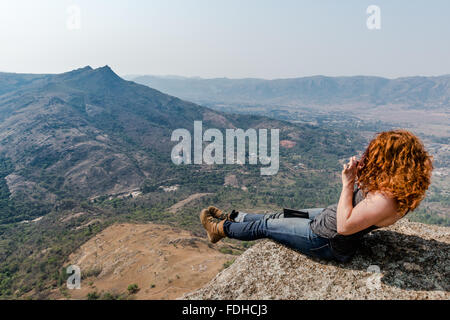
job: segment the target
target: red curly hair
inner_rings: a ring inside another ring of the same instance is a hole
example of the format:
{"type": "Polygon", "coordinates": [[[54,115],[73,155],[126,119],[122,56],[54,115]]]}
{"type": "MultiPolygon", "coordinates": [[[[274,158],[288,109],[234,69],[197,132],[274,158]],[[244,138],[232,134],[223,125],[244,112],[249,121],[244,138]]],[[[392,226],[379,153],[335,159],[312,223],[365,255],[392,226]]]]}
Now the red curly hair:
{"type": "Polygon", "coordinates": [[[403,215],[407,212],[415,209],[423,199],[431,181],[431,173],[433,168],[432,161],[432,157],[428,154],[419,138],[407,130],[394,130],[378,133],[376,136],[369,144],[363,155],[359,161],[357,171],[357,182],[359,186],[365,194],[375,191],[380,191],[394,198],[397,202],[399,214],[403,215]]]}

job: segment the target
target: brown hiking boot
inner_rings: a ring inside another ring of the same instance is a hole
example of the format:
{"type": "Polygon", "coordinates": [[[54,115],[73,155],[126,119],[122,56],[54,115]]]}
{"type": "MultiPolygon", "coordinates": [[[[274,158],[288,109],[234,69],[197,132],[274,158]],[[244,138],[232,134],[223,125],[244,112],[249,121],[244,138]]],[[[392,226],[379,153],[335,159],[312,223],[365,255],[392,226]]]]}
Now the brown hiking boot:
{"type": "Polygon", "coordinates": [[[233,211],[231,214],[223,212],[223,211],[213,206],[209,206],[208,209],[209,213],[214,217],[220,220],[225,220],[234,222],[234,218],[237,214],[238,213],[233,210],[233,211]]]}
{"type": "Polygon", "coordinates": [[[200,220],[203,226],[207,232],[208,238],[212,243],[216,243],[217,242],[226,236],[223,229],[223,225],[225,221],[225,220],[218,222],[215,221],[213,216],[209,213],[209,210],[205,209],[203,209],[200,214],[200,220]]]}

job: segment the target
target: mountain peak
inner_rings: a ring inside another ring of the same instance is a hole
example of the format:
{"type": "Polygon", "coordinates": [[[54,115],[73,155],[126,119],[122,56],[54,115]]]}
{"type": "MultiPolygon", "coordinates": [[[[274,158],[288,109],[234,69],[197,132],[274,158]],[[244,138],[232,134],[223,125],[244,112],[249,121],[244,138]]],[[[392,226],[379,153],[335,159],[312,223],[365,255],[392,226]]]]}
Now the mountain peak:
{"type": "Polygon", "coordinates": [[[105,72],[110,72],[114,73],[110,66],[108,65],[104,65],[106,66],[96,68],[95,70],[105,72]]]}
{"type": "Polygon", "coordinates": [[[61,75],[80,75],[78,74],[88,75],[101,74],[107,76],[111,76],[121,78],[107,65],[93,69],[91,66],[87,65],[87,66],[69,71],[69,72],[62,73],[61,75]]]}
{"type": "Polygon", "coordinates": [[[62,80],[64,81],[68,81],[77,88],[81,88],[87,90],[98,90],[100,87],[105,88],[111,86],[115,86],[119,84],[123,81],[107,64],[105,66],[93,69],[91,66],[88,66],[70,71],[62,74],[56,75],[54,79],[56,81],[62,80]]]}
{"type": "Polygon", "coordinates": [[[112,80],[122,80],[122,78],[115,73],[111,68],[110,66],[106,65],[105,66],[97,68],[92,70],[93,72],[93,74],[98,74],[102,76],[102,78],[112,80]]]}
{"type": "Polygon", "coordinates": [[[112,70],[110,66],[106,65],[105,66],[96,68],[96,69],[93,70],[97,72],[103,72],[101,73],[116,75],[117,77],[117,74],[112,70]]]}

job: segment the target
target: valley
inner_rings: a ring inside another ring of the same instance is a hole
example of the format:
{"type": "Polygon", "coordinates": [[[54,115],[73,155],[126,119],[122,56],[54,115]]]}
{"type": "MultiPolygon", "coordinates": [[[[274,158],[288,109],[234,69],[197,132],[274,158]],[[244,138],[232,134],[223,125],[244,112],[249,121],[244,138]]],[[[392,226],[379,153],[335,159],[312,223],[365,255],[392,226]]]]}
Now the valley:
{"type": "MultiPolygon", "coordinates": [[[[326,129],[311,125],[302,125],[261,116],[225,113],[178,99],[148,87],[124,80],[106,66],[96,69],[86,67],[61,74],[44,75],[0,74],[0,83],[6,83],[0,96],[0,207],[0,297],[5,298],[20,298],[47,299],[56,290],[65,287],[67,257],[100,232],[117,223],[149,223],[162,224],[190,231],[196,237],[204,237],[205,233],[198,220],[199,211],[212,203],[228,211],[234,208],[254,210],[261,212],[289,207],[316,207],[335,202],[338,198],[340,161],[357,152],[363,144],[363,137],[350,135],[338,129],[326,129]],[[170,153],[176,142],[170,141],[172,131],[180,127],[192,131],[195,120],[201,120],[205,129],[215,128],[223,131],[228,128],[280,129],[280,140],[289,141],[280,147],[280,166],[277,176],[260,176],[261,165],[209,165],[205,164],[177,165],[172,163],[170,153]]],[[[240,250],[244,250],[249,244],[233,244],[240,250]]]]}
{"type": "Polygon", "coordinates": [[[360,136],[368,142],[376,132],[398,128],[405,128],[414,132],[421,138],[434,158],[433,182],[426,199],[419,209],[411,215],[413,220],[450,226],[449,168],[450,162],[450,75],[434,77],[408,77],[392,79],[366,76],[338,77],[315,76],[311,77],[267,80],[263,79],[239,79],[217,78],[213,79],[143,75],[126,78],[204,105],[218,111],[266,116],[275,119],[289,121],[300,125],[307,124],[346,132],[352,136],[360,136]]]}
{"type": "MultiPolygon", "coordinates": [[[[0,270],[0,298],[35,299],[63,298],[94,299],[168,299],[198,287],[210,280],[216,272],[232,263],[234,257],[250,247],[253,243],[226,240],[223,245],[211,247],[204,242],[205,233],[198,219],[199,210],[213,204],[225,210],[235,209],[262,213],[287,208],[323,207],[338,201],[341,165],[350,156],[360,154],[373,133],[400,125],[389,121],[389,112],[383,112],[384,119],[377,120],[377,109],[363,109],[367,118],[360,116],[361,106],[350,109],[336,109],[329,106],[293,107],[284,108],[250,103],[209,102],[193,101],[204,105],[185,101],[152,88],[122,79],[108,66],[94,69],[89,66],[61,74],[36,75],[0,73],[0,270]],[[271,176],[261,176],[261,164],[249,165],[247,152],[243,165],[205,164],[175,165],[171,159],[171,151],[176,142],[170,140],[172,131],[182,127],[193,133],[194,121],[202,121],[204,129],[215,128],[223,133],[228,128],[280,129],[280,160],[278,174],[271,176]],[[65,291],[66,267],[72,263],[79,263],[88,273],[83,281],[86,286],[79,292],[65,291]],[[211,261],[204,278],[196,270],[181,270],[180,265],[194,265],[187,255],[211,261]],[[195,240],[170,243],[175,237],[195,240]]],[[[435,173],[429,195],[423,205],[410,216],[412,220],[444,225],[449,224],[448,165],[449,158],[448,137],[437,129],[446,124],[448,113],[439,106],[426,114],[431,117],[440,110],[431,132],[419,132],[435,157],[435,173]]],[[[420,118],[422,110],[409,115],[420,118]]]]}

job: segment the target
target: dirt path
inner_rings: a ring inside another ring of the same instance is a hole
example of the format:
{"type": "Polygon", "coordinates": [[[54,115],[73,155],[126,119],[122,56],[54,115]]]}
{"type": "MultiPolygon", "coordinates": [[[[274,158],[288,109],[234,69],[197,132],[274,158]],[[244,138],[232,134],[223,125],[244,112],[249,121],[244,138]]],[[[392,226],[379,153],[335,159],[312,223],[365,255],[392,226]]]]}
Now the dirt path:
{"type": "Polygon", "coordinates": [[[212,195],[214,193],[198,193],[191,195],[185,199],[178,202],[172,206],[168,209],[169,212],[174,213],[184,206],[185,205],[194,200],[208,195],[212,195]]]}

